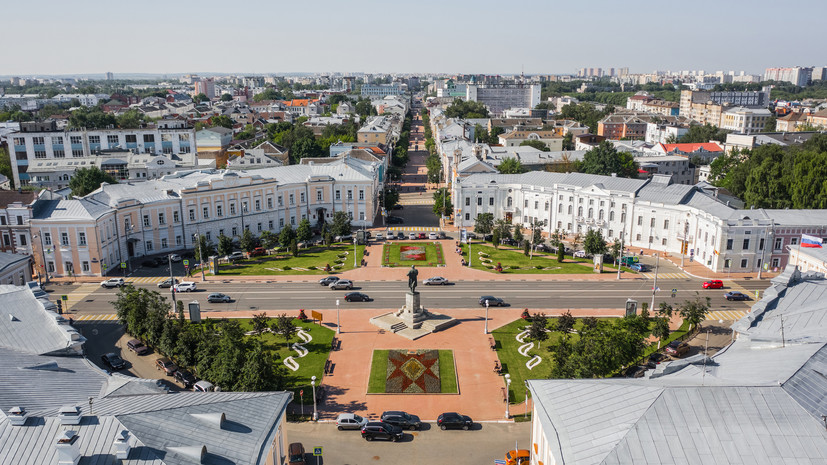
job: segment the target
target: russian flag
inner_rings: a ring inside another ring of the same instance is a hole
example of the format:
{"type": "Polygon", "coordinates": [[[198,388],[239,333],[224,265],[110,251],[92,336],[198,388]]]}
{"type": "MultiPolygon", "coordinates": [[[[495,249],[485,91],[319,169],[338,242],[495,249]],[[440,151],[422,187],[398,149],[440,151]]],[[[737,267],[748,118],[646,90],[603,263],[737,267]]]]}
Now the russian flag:
{"type": "Polygon", "coordinates": [[[818,248],[822,248],[822,242],[823,242],[822,238],[812,236],[804,234],[803,233],[801,241],[801,247],[818,248]]]}

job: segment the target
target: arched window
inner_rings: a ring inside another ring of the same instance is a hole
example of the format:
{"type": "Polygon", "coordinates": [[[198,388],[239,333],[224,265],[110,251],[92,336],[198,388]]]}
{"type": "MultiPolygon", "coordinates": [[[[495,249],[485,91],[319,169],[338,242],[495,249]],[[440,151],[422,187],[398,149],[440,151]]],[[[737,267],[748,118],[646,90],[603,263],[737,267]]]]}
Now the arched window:
{"type": "Polygon", "coordinates": [[[583,207],[581,206],[582,207],[578,207],[578,211],[577,215],[578,217],[582,217],[583,215],[583,207]]]}
{"type": "Polygon", "coordinates": [[[507,200],[507,207],[511,207],[513,206],[513,202],[512,197],[508,197],[507,200]]]}
{"type": "Polygon", "coordinates": [[[598,218],[601,220],[605,219],[604,218],[604,212],[603,210],[599,210],[598,218]]]}
{"type": "Polygon", "coordinates": [[[588,213],[588,218],[593,218],[593,208],[589,208],[588,213]]]}
{"type": "Polygon", "coordinates": [[[626,214],[624,211],[621,215],[621,223],[625,223],[626,221],[626,214]]]}
{"type": "MultiPolygon", "coordinates": [[[[559,204],[558,207],[558,213],[562,213],[563,209],[563,205],[561,204],[559,204]]],[[[570,206],[569,208],[571,208],[570,206]]]]}
{"type": "Polygon", "coordinates": [[[614,221],[615,214],[614,211],[611,211],[609,215],[609,219],[610,221],[614,221]]]}
{"type": "Polygon", "coordinates": [[[547,200],[545,203],[544,210],[547,211],[549,210],[549,203],[547,200]]]}
{"type": "Polygon", "coordinates": [[[568,213],[569,215],[572,214],[572,207],[570,204],[568,207],[568,213]]]}

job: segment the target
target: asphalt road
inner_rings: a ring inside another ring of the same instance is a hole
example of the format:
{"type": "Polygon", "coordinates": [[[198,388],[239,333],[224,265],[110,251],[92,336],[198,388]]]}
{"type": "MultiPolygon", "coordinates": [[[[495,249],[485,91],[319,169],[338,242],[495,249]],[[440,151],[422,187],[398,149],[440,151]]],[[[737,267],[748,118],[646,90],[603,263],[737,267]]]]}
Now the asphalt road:
{"type": "MultiPolygon", "coordinates": [[[[462,281],[446,286],[417,286],[425,308],[468,308],[478,306],[479,296],[490,295],[501,298],[512,307],[535,309],[568,308],[622,308],[628,297],[643,303],[651,300],[652,282],[647,280],[629,279],[620,281],[598,282],[559,281],[555,282],[510,281],[462,281]]],[[[200,302],[202,311],[292,310],[300,308],[323,309],[335,309],[337,298],[343,310],[349,308],[375,308],[380,309],[400,307],[404,302],[403,294],[407,289],[407,282],[401,279],[393,282],[374,282],[356,283],[355,291],[362,292],[373,298],[373,302],[344,302],[344,296],[349,291],[334,291],[315,283],[244,283],[198,282],[198,292],[178,294],[178,299],[187,302],[195,300],[200,302]],[[227,304],[207,303],[206,298],[210,292],[222,292],[235,299],[227,304]]],[[[660,280],[658,285],[661,290],[656,295],[656,301],[679,303],[695,297],[696,290],[700,296],[710,296],[713,310],[747,309],[751,302],[728,302],[722,298],[729,286],[722,290],[702,290],[698,280],[660,280]],[[671,298],[671,289],[677,289],[676,298],[671,298]]],[[[72,308],[83,313],[112,313],[110,302],[115,299],[117,289],[100,288],[72,308]]],[[[140,284],[137,286],[158,290],[157,286],[140,284]]],[[[169,290],[161,289],[162,294],[169,296],[169,290]]],[[[765,280],[758,289],[767,288],[765,280]]],[[[316,279],[308,276],[296,279],[316,279]]]]}
{"type": "Polygon", "coordinates": [[[379,440],[368,442],[361,438],[360,431],[338,431],[333,423],[287,423],[285,428],[289,442],[302,442],[307,453],[308,465],[316,465],[316,458],[312,456],[313,448],[321,446],[323,454],[318,461],[318,465],[354,465],[385,464],[390,465],[463,463],[468,464],[492,464],[497,459],[503,459],[506,451],[515,447],[515,441],[520,449],[529,449],[531,422],[505,424],[495,423],[475,424],[476,428],[470,431],[454,430],[442,431],[432,423],[423,431],[405,431],[405,437],[399,443],[379,440]]]}

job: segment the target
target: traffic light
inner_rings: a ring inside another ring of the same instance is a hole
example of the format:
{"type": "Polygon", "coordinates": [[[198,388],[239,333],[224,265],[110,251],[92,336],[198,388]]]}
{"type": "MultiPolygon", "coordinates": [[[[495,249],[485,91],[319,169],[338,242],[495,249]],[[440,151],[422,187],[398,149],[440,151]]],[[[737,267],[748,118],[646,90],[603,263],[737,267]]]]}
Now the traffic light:
{"type": "Polygon", "coordinates": [[[62,314],[62,302],[61,300],[57,300],[56,303],[57,308],[57,312],[58,314],[62,314]]]}

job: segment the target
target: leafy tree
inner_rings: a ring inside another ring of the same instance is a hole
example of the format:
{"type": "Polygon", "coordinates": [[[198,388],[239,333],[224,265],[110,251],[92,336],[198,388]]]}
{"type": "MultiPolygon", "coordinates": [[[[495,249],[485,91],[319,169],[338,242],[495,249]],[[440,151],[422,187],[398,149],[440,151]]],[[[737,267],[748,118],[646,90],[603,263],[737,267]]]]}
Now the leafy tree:
{"type": "Polygon", "coordinates": [[[440,188],[435,191],[433,195],[434,203],[432,209],[435,214],[439,216],[445,215],[449,215],[452,210],[453,212],[453,206],[450,191],[446,188],[440,188]]]}
{"type": "Polygon", "coordinates": [[[259,239],[263,247],[267,249],[270,249],[274,247],[278,244],[278,236],[274,234],[268,230],[263,230],[260,235],[259,239]]]}
{"type": "Polygon", "coordinates": [[[103,112],[101,108],[97,107],[81,107],[74,111],[70,114],[68,123],[69,127],[74,128],[101,129],[109,127],[114,127],[117,123],[116,119],[113,115],[103,112]]]}
{"type": "Polygon", "coordinates": [[[475,233],[485,235],[490,234],[494,226],[494,217],[492,213],[479,213],[475,221],[474,231],[475,233]]]}
{"type": "Polygon", "coordinates": [[[336,236],[350,235],[352,229],[350,216],[346,213],[342,211],[338,211],[333,214],[332,220],[331,233],[336,236]]]}
{"type": "Polygon", "coordinates": [[[262,334],[265,330],[269,328],[270,324],[270,318],[264,311],[258,314],[254,314],[251,323],[254,332],[258,335],[262,334]]]}
{"type": "Polygon", "coordinates": [[[217,348],[207,377],[224,390],[230,390],[234,389],[241,375],[241,371],[246,362],[246,345],[244,339],[244,332],[237,320],[224,320],[220,326],[217,348]]]}
{"type": "Polygon", "coordinates": [[[360,117],[364,118],[368,116],[376,115],[376,110],[371,103],[370,99],[366,98],[358,100],[355,106],[355,111],[360,117]]]}
{"type": "Polygon", "coordinates": [[[141,127],[142,124],[146,123],[146,118],[144,114],[140,112],[136,109],[130,109],[125,112],[117,117],[116,119],[118,127],[122,129],[133,129],[141,127]]]}
{"type": "Polygon", "coordinates": [[[229,102],[233,100],[233,98],[231,94],[225,93],[221,95],[220,100],[220,101],[225,102],[229,102]]]}
{"type": "Polygon", "coordinates": [[[299,253],[297,241],[294,239],[290,242],[290,246],[289,246],[291,254],[294,256],[292,257],[297,257],[299,253]]]}
{"type": "Polygon", "coordinates": [[[669,319],[664,317],[655,317],[653,320],[653,325],[651,333],[654,337],[658,338],[658,348],[660,348],[661,343],[666,339],[667,339],[670,333],[669,324],[669,319]]]}
{"type": "Polygon", "coordinates": [[[555,378],[592,378],[609,376],[623,366],[635,360],[643,354],[645,336],[638,331],[641,326],[638,321],[625,321],[623,320],[640,319],[638,315],[611,321],[595,320],[588,325],[584,324],[576,340],[572,341],[565,337],[549,346],[554,353],[553,357],[554,361],[551,376],[555,378]]]}
{"type": "Polygon", "coordinates": [[[767,120],[763,128],[763,132],[774,132],[776,129],[777,118],[773,113],[767,120]]]}
{"type": "Polygon", "coordinates": [[[307,218],[303,218],[300,222],[296,231],[296,240],[303,242],[307,241],[311,239],[313,234],[311,228],[310,222],[307,218]]]}
{"type": "Polygon", "coordinates": [[[87,168],[82,168],[76,169],[69,182],[69,186],[74,197],[82,197],[98,189],[104,181],[109,184],[117,184],[117,181],[110,175],[102,171],[96,166],[92,166],[87,168]]]}
{"type": "Polygon", "coordinates": [[[523,251],[525,256],[530,256],[530,248],[531,246],[528,240],[523,243],[523,251]]]}
{"type": "Polygon", "coordinates": [[[197,262],[206,261],[210,255],[214,255],[215,251],[215,246],[203,235],[199,235],[196,240],[196,244],[194,244],[194,258],[197,262]],[[203,260],[201,256],[202,252],[204,255],[203,260]]]}
{"type": "Polygon", "coordinates": [[[456,99],[445,109],[445,116],[449,118],[460,118],[464,119],[485,118],[489,116],[488,108],[480,102],[474,101],[465,101],[461,99],[456,99]]]}
{"type": "Polygon", "coordinates": [[[582,162],[577,164],[578,171],[584,173],[609,176],[615,174],[619,177],[634,178],[638,177],[639,166],[630,153],[626,152],[618,152],[611,142],[604,141],[597,147],[587,152],[584,156],[582,162]]]}
{"type": "Polygon", "coordinates": [[[557,249],[557,256],[556,258],[558,263],[562,263],[564,261],[565,257],[564,252],[564,248],[561,246],[560,245],[557,249]]]}
{"type": "Polygon", "coordinates": [[[513,237],[514,240],[519,244],[523,242],[524,238],[520,225],[516,225],[514,228],[513,237]]]}
{"type": "Polygon", "coordinates": [[[614,262],[616,262],[620,259],[621,245],[619,238],[615,238],[613,243],[609,250],[610,255],[613,257],[614,262]]]}
{"type": "Polygon", "coordinates": [[[547,319],[544,313],[535,313],[532,318],[532,322],[529,328],[529,332],[528,334],[530,339],[535,341],[540,342],[544,341],[548,339],[547,326],[547,319]]]}
{"type": "Polygon", "coordinates": [[[501,237],[500,234],[500,230],[498,229],[494,229],[492,234],[492,238],[491,241],[495,249],[498,249],[500,242],[501,237]]]}
{"type": "Polygon", "coordinates": [[[550,152],[550,149],[547,144],[539,140],[524,140],[518,145],[523,146],[529,146],[535,148],[544,152],[550,152]]]}
{"type": "Polygon", "coordinates": [[[584,238],[582,233],[578,232],[574,236],[572,240],[572,246],[575,251],[579,249],[579,245],[583,243],[584,238]]]}
{"type": "Polygon", "coordinates": [[[229,116],[225,115],[218,115],[210,118],[210,127],[223,127],[228,129],[232,129],[234,124],[233,120],[229,116]]]}
{"type": "Polygon", "coordinates": [[[552,329],[560,332],[565,335],[573,332],[576,320],[571,313],[569,309],[566,312],[560,315],[557,319],[552,325],[552,329]]]}
{"type": "Polygon", "coordinates": [[[325,245],[329,247],[333,242],[333,235],[329,232],[331,231],[328,231],[323,234],[323,238],[325,245]]]}
{"type": "Polygon", "coordinates": [[[661,302],[658,309],[657,310],[657,314],[662,317],[671,318],[674,310],[672,306],[665,302],[661,302]]]}
{"type": "Polygon", "coordinates": [[[264,344],[258,340],[254,340],[248,345],[250,346],[246,355],[246,360],[233,389],[237,391],[256,392],[261,392],[283,390],[285,381],[284,369],[276,363],[271,353],[265,349],[264,344]]]}
{"type": "Polygon", "coordinates": [[[399,199],[399,193],[396,189],[386,188],[385,187],[384,194],[383,204],[386,209],[389,209],[398,203],[399,199]]]}
{"type": "Polygon", "coordinates": [[[696,296],[695,300],[691,301],[687,300],[679,307],[678,311],[683,319],[690,325],[690,330],[701,322],[705,320],[706,316],[710,310],[711,299],[707,297],[703,299],[699,296],[696,296]]]}
{"type": "Polygon", "coordinates": [[[687,133],[678,138],[678,143],[706,143],[712,141],[725,142],[726,136],[730,131],[724,130],[708,123],[703,125],[692,125],[687,133]]]}
{"type": "Polygon", "coordinates": [[[181,327],[177,320],[167,317],[161,321],[163,321],[161,335],[158,343],[158,347],[161,352],[165,354],[172,355],[174,354],[181,331],[181,327]]]}
{"type": "Polygon", "coordinates": [[[442,164],[440,158],[436,154],[432,154],[427,157],[426,162],[427,173],[428,178],[428,182],[435,183],[439,182],[441,178],[442,168],[442,164]]]}
{"type": "Polygon", "coordinates": [[[231,238],[221,233],[218,238],[218,251],[219,255],[223,255],[225,256],[231,254],[233,251],[233,242],[231,238]]]}
{"type": "Polygon", "coordinates": [[[519,160],[513,157],[508,157],[503,159],[497,167],[497,170],[502,174],[519,174],[525,172],[525,169],[522,164],[519,160]]]}
{"type": "Polygon", "coordinates": [[[292,225],[288,223],[284,227],[279,234],[279,242],[282,247],[286,247],[290,245],[292,241],[296,238],[296,234],[292,227],[292,225]]]}
{"type": "Polygon", "coordinates": [[[497,126],[492,126],[490,133],[488,135],[488,144],[495,145],[499,144],[499,135],[503,134],[505,133],[505,129],[501,127],[497,126]]]}
{"type": "Polygon", "coordinates": [[[290,339],[297,332],[298,328],[293,324],[293,318],[288,316],[285,313],[277,316],[271,328],[273,332],[285,338],[286,344],[289,348],[290,339]]]}
{"type": "Polygon", "coordinates": [[[584,242],[584,249],[587,254],[600,255],[606,253],[607,249],[606,242],[602,236],[601,230],[597,229],[594,229],[587,231],[584,242]]]}
{"type": "Polygon", "coordinates": [[[574,150],[575,146],[573,139],[573,133],[569,132],[564,135],[562,149],[565,150],[574,150]]]}
{"type": "Polygon", "coordinates": [[[613,113],[614,109],[611,105],[607,106],[603,111],[598,111],[593,104],[586,102],[581,103],[565,105],[558,116],[561,119],[569,119],[577,121],[589,127],[591,133],[596,134],[597,132],[598,121],[607,115],[613,113]]]}
{"type": "Polygon", "coordinates": [[[206,94],[202,92],[203,93],[197,94],[192,99],[193,102],[198,103],[205,102],[209,102],[210,98],[206,94]]]}
{"type": "Polygon", "coordinates": [[[168,317],[171,307],[166,298],[156,291],[143,288],[136,288],[130,284],[122,287],[116,295],[116,300],[111,303],[116,311],[119,320],[127,333],[139,338],[143,338],[154,345],[158,343],[162,335],[164,320],[168,317]]]}
{"type": "Polygon", "coordinates": [[[299,163],[300,160],[304,158],[310,158],[322,156],[322,149],[318,142],[313,138],[304,137],[299,139],[294,142],[289,150],[290,157],[293,163],[299,163]]]}
{"type": "Polygon", "coordinates": [[[501,239],[510,238],[512,237],[512,224],[508,222],[504,219],[499,219],[495,221],[495,230],[498,232],[501,239]]]}
{"type": "Polygon", "coordinates": [[[255,236],[250,230],[249,228],[244,228],[240,239],[239,244],[242,250],[248,253],[250,252],[258,246],[259,240],[255,236]]]}

